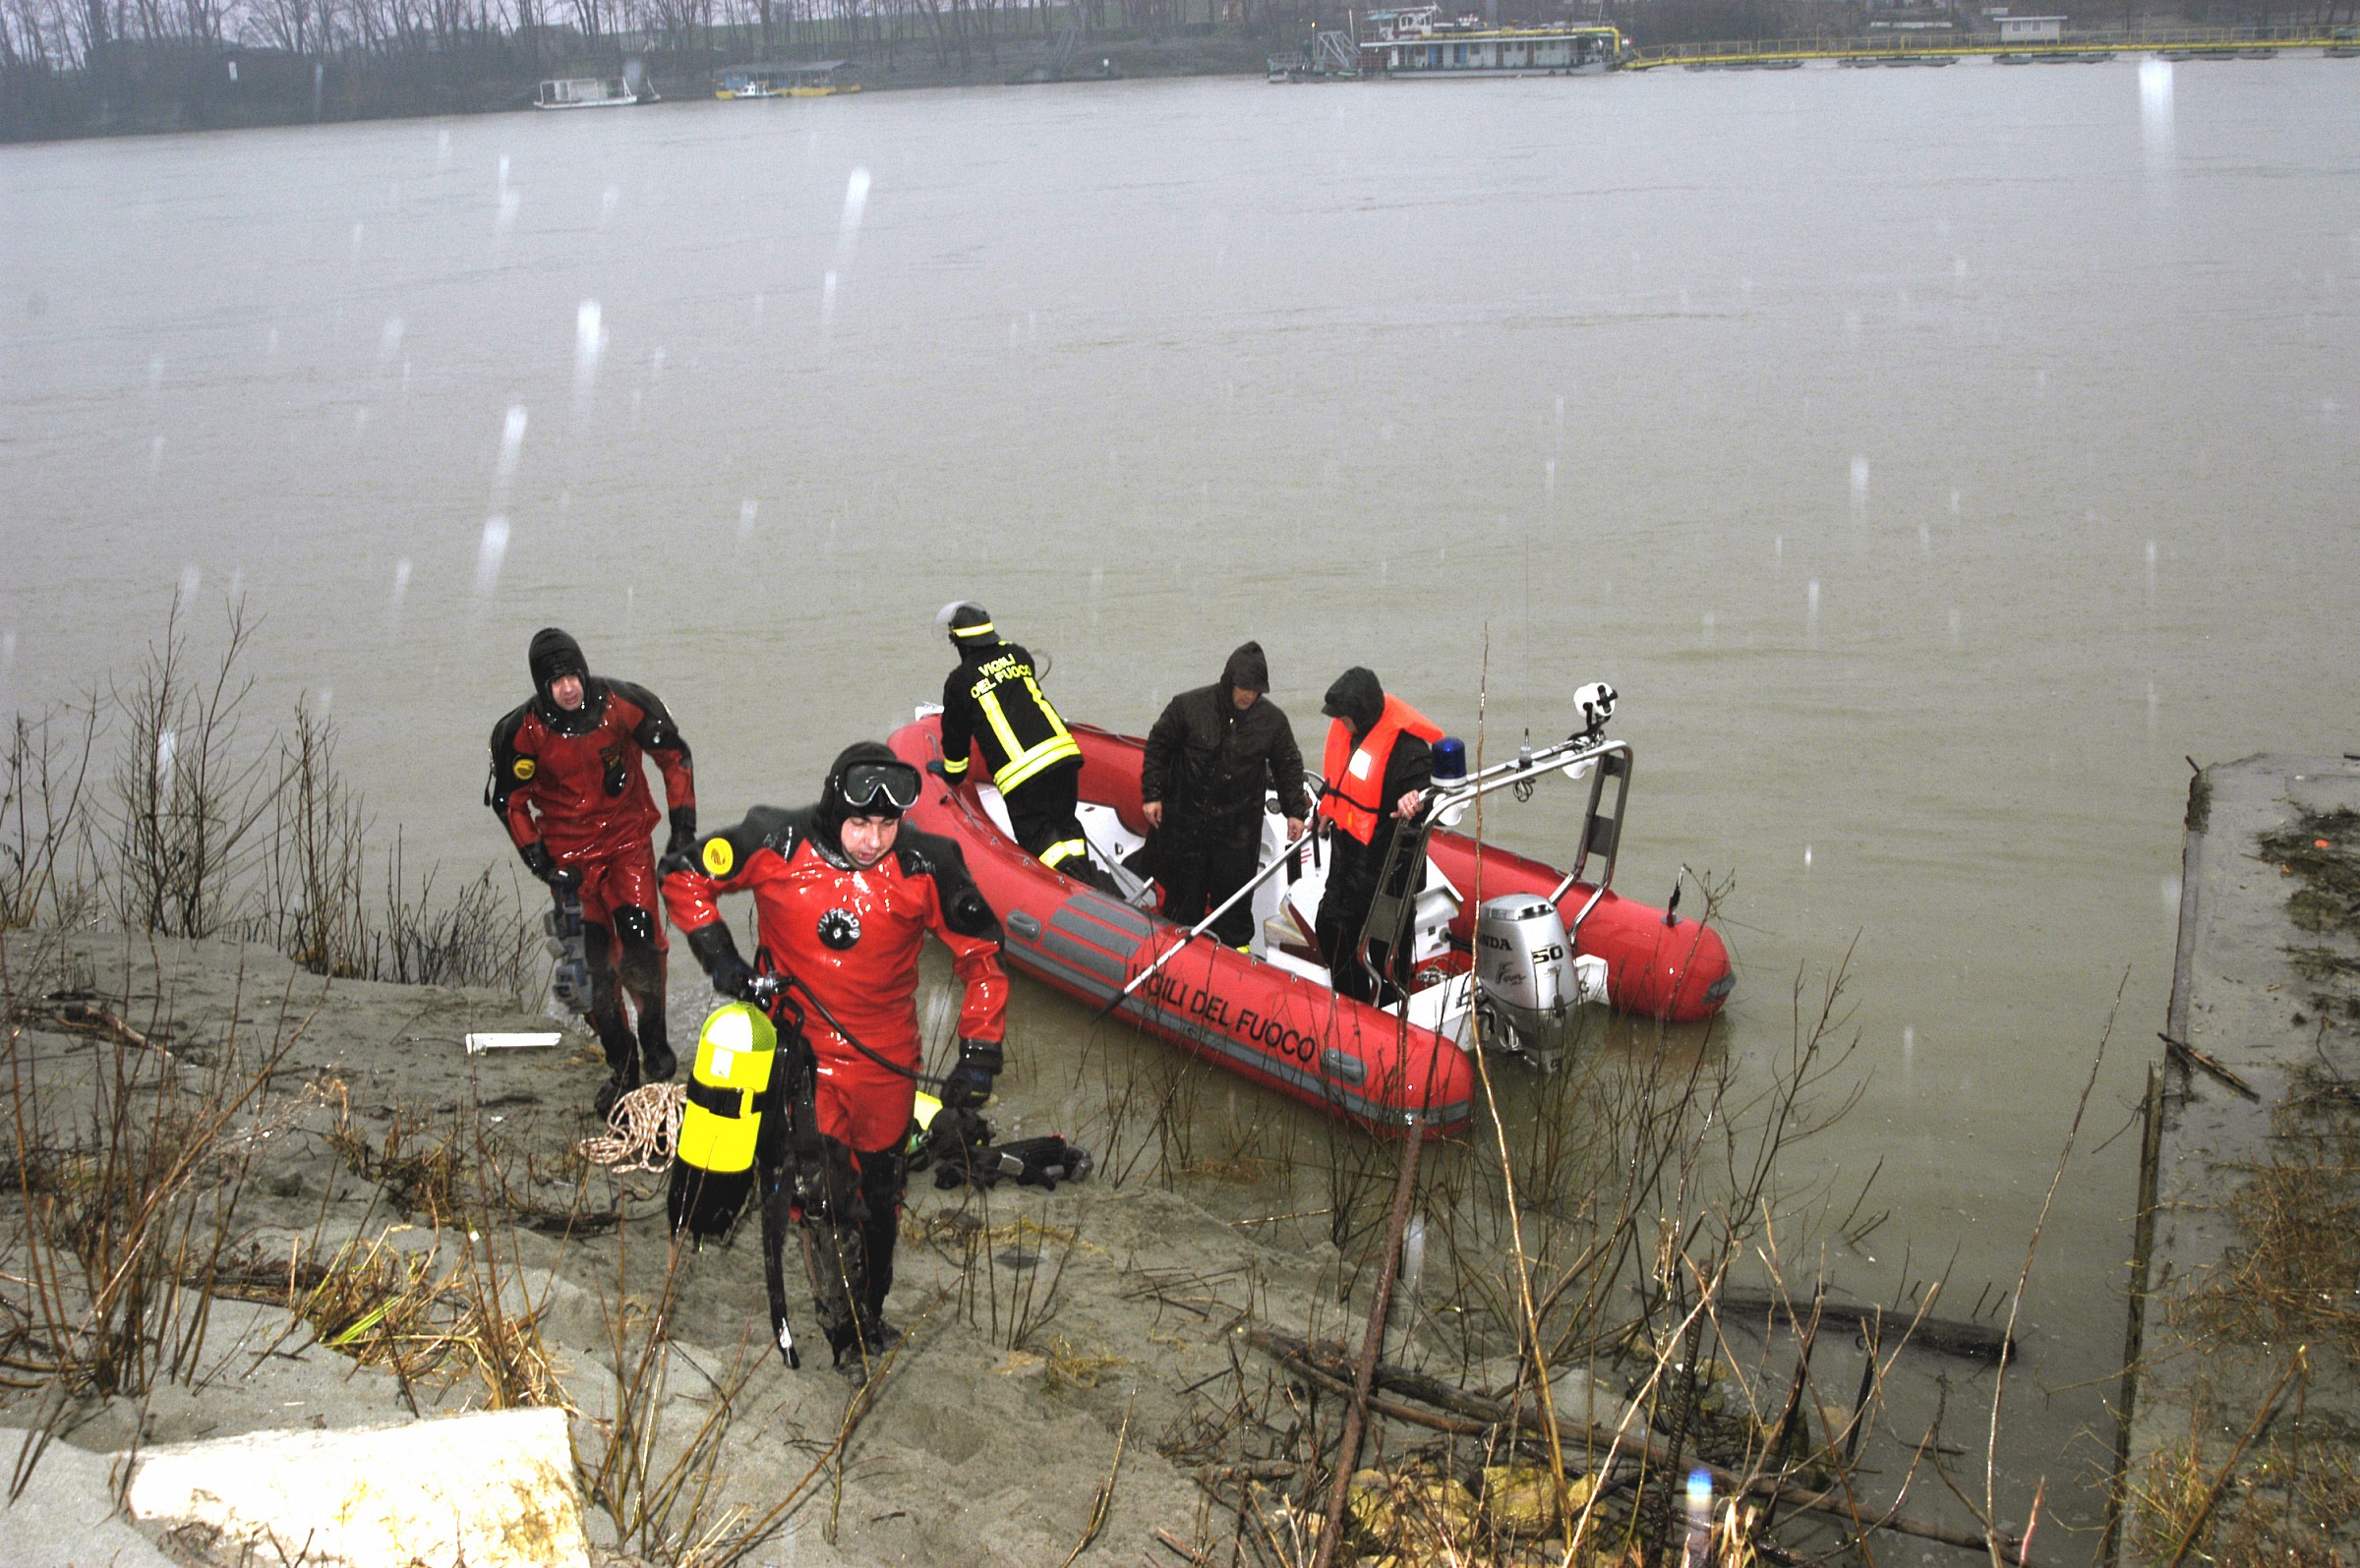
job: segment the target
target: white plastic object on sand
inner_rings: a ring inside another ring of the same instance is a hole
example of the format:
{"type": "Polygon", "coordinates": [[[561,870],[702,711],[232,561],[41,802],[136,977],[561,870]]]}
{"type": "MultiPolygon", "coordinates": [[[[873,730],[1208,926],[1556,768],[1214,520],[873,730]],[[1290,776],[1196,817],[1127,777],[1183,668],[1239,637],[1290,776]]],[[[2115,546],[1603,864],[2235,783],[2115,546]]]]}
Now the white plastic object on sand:
{"type": "Polygon", "coordinates": [[[555,1047],[563,1039],[562,1031],[503,1031],[470,1032],[463,1037],[467,1054],[474,1055],[494,1050],[555,1047]]]}
{"type": "Polygon", "coordinates": [[[134,1518],[201,1522],[243,1543],[301,1542],[305,1560],[373,1565],[466,1562],[472,1568],[588,1568],[589,1557],[564,1411],[543,1408],[463,1415],[373,1429],[271,1431],[145,1451],[128,1488],[127,1507],[134,1518]]]}

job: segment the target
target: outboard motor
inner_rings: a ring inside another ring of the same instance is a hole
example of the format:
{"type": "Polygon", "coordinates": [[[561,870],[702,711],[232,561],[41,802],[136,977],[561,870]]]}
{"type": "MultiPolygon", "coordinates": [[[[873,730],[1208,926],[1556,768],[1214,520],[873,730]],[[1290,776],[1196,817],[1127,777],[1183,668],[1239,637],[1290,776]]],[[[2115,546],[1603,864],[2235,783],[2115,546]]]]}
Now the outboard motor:
{"type": "Polygon", "coordinates": [[[1498,1020],[1505,1024],[1517,1048],[1536,1054],[1547,1054],[1560,1038],[1574,1007],[1603,996],[1605,963],[1593,958],[1577,958],[1560,911],[1542,896],[1518,893],[1487,900],[1479,910],[1476,932],[1476,974],[1481,996],[1498,1020]]]}

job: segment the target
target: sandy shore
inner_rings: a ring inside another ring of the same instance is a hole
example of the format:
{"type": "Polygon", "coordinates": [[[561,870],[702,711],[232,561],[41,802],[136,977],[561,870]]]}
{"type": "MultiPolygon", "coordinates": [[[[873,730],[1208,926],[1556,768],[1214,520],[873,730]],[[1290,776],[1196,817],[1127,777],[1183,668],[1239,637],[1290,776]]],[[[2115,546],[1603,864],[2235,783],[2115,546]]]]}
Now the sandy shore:
{"type": "MultiPolygon", "coordinates": [[[[208,1074],[251,1074],[274,1052],[266,1090],[237,1115],[222,1141],[252,1150],[221,1253],[266,1298],[270,1274],[379,1244],[495,1283],[511,1314],[534,1323],[586,1478],[609,1466],[619,1401],[637,1397],[637,1428],[661,1472],[705,1433],[718,1438],[709,1496],[666,1521],[674,1539],[761,1517],[790,1495],[800,1497],[753,1563],[1061,1563],[1083,1538],[1121,1442],[1120,1476],[1094,1554],[1135,1561],[1159,1531],[1197,1539],[1203,1494],[1159,1450],[1209,1408],[1206,1385],[1269,1379],[1230,1332],[1248,1314],[1293,1330],[1339,1326],[1328,1257],[1266,1246],[1180,1196],[1142,1184],[943,1192],[914,1179],[890,1314],[912,1331],[873,1401],[832,1458],[852,1395],[824,1365],[790,1373],[763,1344],[761,1265],[753,1226],[685,1262],[666,1323],[671,1348],[633,1377],[668,1255],[659,1178],[584,1170],[571,1148],[595,1128],[586,1107],[603,1069],[580,1035],[559,1048],[467,1055],[464,1033],[541,1023],[493,993],[321,979],[252,946],[12,937],[26,1097],[57,1114],[90,1097],[108,1065],[151,1053],[69,1024],[21,982],[37,948],[47,993],[88,993],[165,1048],[184,1095],[208,1074]],[[460,1192],[474,1170],[499,1170],[512,1213],[471,1242],[434,1223],[437,1178],[403,1163],[442,1145],[458,1156],[460,1192]]],[[[60,1426],[58,1484],[87,1483],[93,1471],[77,1457],[274,1427],[357,1425],[495,1404],[491,1381],[453,1353],[436,1375],[406,1378],[355,1360],[372,1336],[332,1350],[286,1301],[309,1294],[300,1280],[274,1302],[216,1302],[193,1365],[139,1397],[87,1398],[60,1426]]],[[[1005,1129],[1047,1130],[1055,1096],[1015,1072],[994,1111],[1005,1129]]],[[[593,1500],[592,1540],[619,1553],[645,1547],[593,1500]]],[[[702,987],[675,984],[676,1025],[691,1040],[702,987]]],[[[0,1513],[0,1557],[33,1561],[31,1536],[8,1549],[13,1516],[0,1513]]],[[[0,1422],[36,1425],[39,1398],[19,1393],[0,1422]]],[[[23,1264],[22,1204],[11,1197],[9,1252],[23,1264]]]]}
{"type": "MultiPolygon", "coordinates": [[[[240,1561],[220,1543],[120,1517],[114,1505],[137,1448],[265,1431],[358,1427],[521,1404],[565,1409],[594,1555],[605,1563],[983,1565],[1308,1563],[1312,1542],[1295,1505],[1331,1475],[1350,1363],[1300,1342],[1360,1345],[1397,1167],[1395,1149],[1356,1134],[1266,1127],[1223,1077],[1123,1030],[1029,1049],[1028,1010],[1066,1004],[1020,984],[994,1122],[1004,1138],[1061,1130],[1098,1146],[1100,1173],[1057,1191],[913,1188],[889,1314],[909,1335],[864,1395],[822,1365],[791,1372],[768,1345],[756,1225],[697,1253],[671,1250],[661,1176],[592,1167],[577,1152],[605,1068],[590,1041],[468,1055],[465,1034],[548,1025],[499,993],[321,978],[256,947],[28,932],[5,939],[15,1128],[0,1219],[0,1425],[51,1438],[10,1448],[30,1485],[0,1517],[0,1562],[50,1564],[240,1561]]],[[[1600,1207],[1625,1163],[1697,1158],[1720,1114],[1681,1072],[1627,1074],[1608,1056],[1586,1098],[1564,1105],[1518,1163],[1561,1215],[1521,1208],[1559,1316],[1582,1331],[1550,1365],[1551,1416],[1499,1398],[1518,1386],[1508,1245],[1478,1146],[1437,1145],[1421,1175],[1420,1219],[1384,1353],[1392,1372],[1358,1461],[1392,1478],[1356,1492],[1347,1564],[1529,1567],[1563,1558],[1545,1466],[1562,1463],[1579,1501],[1603,1473],[1610,1504],[1584,1527],[1583,1568],[1619,1568],[1630,1540],[1673,1525],[1659,1498],[1700,1459],[1720,1485],[1792,1500],[1783,1529],[1829,1550],[1830,1477],[1905,1475],[1969,1360],[1826,1335],[1816,1361],[1738,1302],[1713,1354],[1696,1313],[1649,1326],[1630,1272],[1554,1273],[1558,1249],[1616,1226],[1660,1248],[1671,1223],[1639,1192],[1600,1207]]],[[[1989,1557],[1957,1511],[1922,1496],[1879,1527],[1989,1557]]],[[[677,971],[671,1022],[684,1044],[712,999],[677,971]]],[[[950,1021],[939,971],[919,1007],[939,1037],[950,1021]]]]}

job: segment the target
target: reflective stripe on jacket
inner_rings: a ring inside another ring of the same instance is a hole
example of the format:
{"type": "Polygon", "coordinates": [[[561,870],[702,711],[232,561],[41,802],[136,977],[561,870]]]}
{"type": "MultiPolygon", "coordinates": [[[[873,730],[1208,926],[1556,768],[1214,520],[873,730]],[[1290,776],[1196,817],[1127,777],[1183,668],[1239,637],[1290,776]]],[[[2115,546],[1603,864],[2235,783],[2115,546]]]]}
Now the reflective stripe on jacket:
{"type": "Polygon", "coordinates": [[[946,681],[942,726],[945,773],[955,782],[967,777],[970,741],[981,747],[993,784],[1004,794],[1059,762],[1081,759],[1080,747],[1039,686],[1031,657],[1020,645],[1001,643],[977,650],[946,681]]]}
{"type": "Polygon", "coordinates": [[[1340,719],[1331,722],[1323,764],[1325,788],[1318,812],[1364,844],[1373,843],[1378,828],[1390,804],[1383,797],[1386,771],[1395,742],[1404,731],[1431,743],[1442,736],[1442,729],[1395,696],[1386,694],[1382,716],[1356,746],[1348,723],[1340,719]]]}

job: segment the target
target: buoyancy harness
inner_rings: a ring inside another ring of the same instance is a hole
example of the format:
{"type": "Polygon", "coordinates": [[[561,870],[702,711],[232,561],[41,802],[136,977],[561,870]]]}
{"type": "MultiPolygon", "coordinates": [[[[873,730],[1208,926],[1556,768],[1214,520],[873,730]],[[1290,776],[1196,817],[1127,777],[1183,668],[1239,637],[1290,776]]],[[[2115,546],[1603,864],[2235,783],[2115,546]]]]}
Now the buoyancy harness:
{"type": "Polygon", "coordinates": [[[1356,743],[1349,724],[1341,718],[1331,721],[1323,763],[1324,786],[1318,812],[1362,843],[1371,844],[1389,804],[1383,799],[1385,778],[1395,742],[1403,731],[1430,742],[1442,737],[1443,729],[1398,698],[1386,693],[1381,717],[1356,743]]]}

